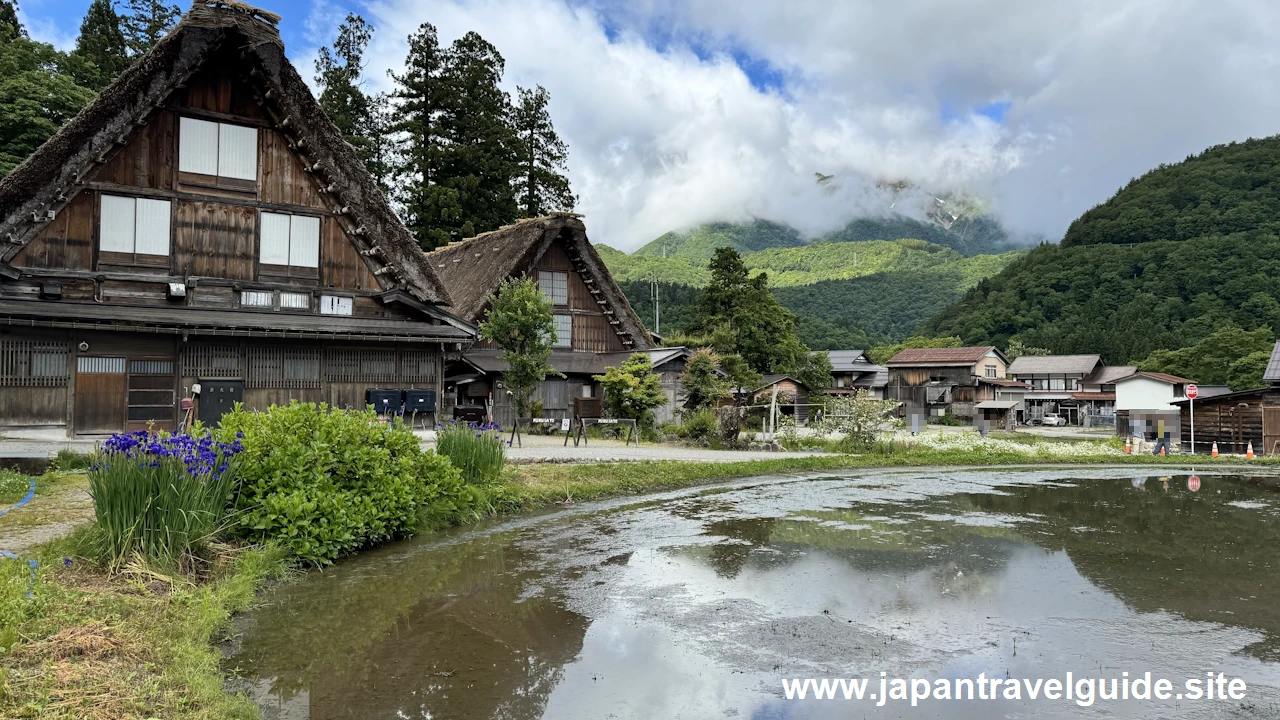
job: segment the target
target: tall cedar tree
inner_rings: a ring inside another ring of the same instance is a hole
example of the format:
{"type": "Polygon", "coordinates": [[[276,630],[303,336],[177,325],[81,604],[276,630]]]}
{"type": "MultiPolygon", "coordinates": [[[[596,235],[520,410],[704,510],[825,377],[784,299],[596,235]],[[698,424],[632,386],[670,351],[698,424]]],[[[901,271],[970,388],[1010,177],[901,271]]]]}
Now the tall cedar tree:
{"type": "Polygon", "coordinates": [[[322,89],[319,99],[321,106],[368,169],[375,177],[385,192],[390,189],[391,163],[387,153],[388,139],[386,100],[382,95],[370,96],[363,91],[363,56],[375,30],[360,15],[348,14],[344,23],[339,26],[337,37],[332,48],[322,47],[315,62],[315,81],[322,89]]]}
{"type": "Polygon", "coordinates": [[[520,217],[538,217],[553,211],[573,211],[576,199],[570,189],[569,180],[561,173],[565,169],[568,152],[567,147],[555,132],[548,110],[549,94],[540,84],[533,90],[518,87],[513,119],[515,131],[518,137],[519,173],[517,189],[520,217]]]}
{"type": "Polygon", "coordinates": [[[80,80],[81,84],[98,92],[112,81],[130,64],[127,42],[121,27],[122,20],[116,12],[112,0],[93,0],[84,17],[72,56],[85,62],[86,66],[80,80]]]}
{"type": "Polygon", "coordinates": [[[458,189],[444,182],[448,176],[443,168],[446,143],[442,116],[455,102],[449,97],[450,86],[446,79],[446,52],[440,48],[435,27],[425,22],[409,39],[409,50],[403,75],[391,74],[398,87],[392,95],[398,102],[399,121],[390,128],[403,138],[399,153],[404,175],[399,184],[398,200],[404,208],[405,222],[422,247],[428,250],[446,244],[452,239],[451,229],[463,221],[458,189]]]}
{"type": "Polygon", "coordinates": [[[167,5],[160,0],[125,0],[126,13],[121,17],[123,31],[131,56],[136,58],[150,50],[177,22],[181,16],[181,9],[176,5],[167,5]]]}
{"type": "Polygon", "coordinates": [[[511,110],[510,97],[500,88],[505,62],[495,47],[472,31],[453,42],[446,57],[444,77],[450,88],[445,97],[449,100],[442,116],[442,126],[447,143],[443,166],[446,184],[457,190],[462,212],[460,222],[446,229],[454,240],[468,237],[512,223],[518,217],[513,180],[517,174],[515,134],[510,124],[511,110]]]}
{"type": "Polygon", "coordinates": [[[0,178],[8,173],[94,97],[93,91],[78,84],[74,78],[76,63],[49,44],[36,42],[28,38],[16,15],[15,5],[0,2],[0,178]]]}
{"type": "Polygon", "coordinates": [[[738,353],[757,373],[783,373],[793,376],[811,389],[817,390],[829,386],[831,367],[826,353],[812,353],[796,336],[796,316],[780,305],[769,290],[765,272],[751,278],[738,252],[730,247],[716,248],[714,257],[709,265],[712,275],[710,282],[699,297],[690,331],[719,338],[714,346],[720,354],[738,353]]]}

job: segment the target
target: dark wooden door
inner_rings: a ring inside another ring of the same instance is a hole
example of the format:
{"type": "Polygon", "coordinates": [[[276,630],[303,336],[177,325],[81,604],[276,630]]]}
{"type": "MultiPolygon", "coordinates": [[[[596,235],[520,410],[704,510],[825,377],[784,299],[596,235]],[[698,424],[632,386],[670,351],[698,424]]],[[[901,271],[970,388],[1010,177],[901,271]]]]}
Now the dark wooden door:
{"type": "Polygon", "coordinates": [[[232,411],[236,402],[243,402],[243,380],[222,380],[200,379],[201,389],[197,417],[200,422],[209,427],[218,426],[223,415],[232,411]]]}
{"type": "Polygon", "coordinates": [[[125,357],[96,357],[82,356],[77,358],[77,368],[74,403],[75,409],[75,432],[81,434],[98,434],[118,432],[124,429],[127,401],[127,379],[125,357]]]}

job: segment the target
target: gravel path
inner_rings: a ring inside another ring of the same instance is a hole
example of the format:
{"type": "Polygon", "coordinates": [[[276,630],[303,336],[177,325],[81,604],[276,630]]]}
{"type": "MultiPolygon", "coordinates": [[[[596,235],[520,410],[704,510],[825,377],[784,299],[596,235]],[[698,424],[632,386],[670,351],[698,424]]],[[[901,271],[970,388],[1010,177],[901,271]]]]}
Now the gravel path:
{"type": "MultiPolygon", "coordinates": [[[[620,440],[591,440],[574,448],[572,441],[565,448],[563,435],[557,436],[522,436],[524,447],[514,446],[508,449],[509,461],[516,464],[547,462],[566,463],[591,463],[639,461],[674,460],[693,462],[732,462],[755,461],[793,457],[807,457],[816,454],[807,452],[778,452],[734,451],[649,443],[624,445],[620,440]]],[[[424,440],[423,446],[429,448],[435,447],[431,440],[424,440]]]]}
{"type": "Polygon", "coordinates": [[[87,489],[83,487],[71,487],[46,495],[38,494],[27,504],[0,518],[0,548],[18,554],[27,549],[68,535],[79,525],[92,520],[94,513],[92,501],[87,489]]]}

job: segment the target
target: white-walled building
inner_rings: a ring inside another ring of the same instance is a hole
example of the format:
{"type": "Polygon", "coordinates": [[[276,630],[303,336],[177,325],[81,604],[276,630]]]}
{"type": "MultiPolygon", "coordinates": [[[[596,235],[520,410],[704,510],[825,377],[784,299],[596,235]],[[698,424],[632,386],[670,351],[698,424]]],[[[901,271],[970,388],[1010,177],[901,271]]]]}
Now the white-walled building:
{"type": "Polygon", "coordinates": [[[1193,381],[1166,373],[1137,372],[1115,382],[1116,395],[1117,435],[1124,437],[1137,437],[1152,440],[1167,436],[1175,446],[1180,443],[1181,409],[1173,402],[1185,399],[1186,386],[1193,381]]]}

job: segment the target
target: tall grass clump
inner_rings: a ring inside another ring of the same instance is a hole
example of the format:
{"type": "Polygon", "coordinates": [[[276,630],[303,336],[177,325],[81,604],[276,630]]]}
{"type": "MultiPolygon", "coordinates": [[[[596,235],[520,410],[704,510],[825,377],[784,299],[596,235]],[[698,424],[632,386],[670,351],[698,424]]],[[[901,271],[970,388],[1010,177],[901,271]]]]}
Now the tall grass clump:
{"type": "Polygon", "coordinates": [[[225,525],[228,504],[237,480],[241,444],[236,439],[229,443],[218,442],[212,437],[139,431],[114,435],[103,444],[89,472],[90,493],[93,499],[100,552],[114,568],[136,555],[163,566],[174,566],[195,553],[225,525]]]}
{"type": "Polygon", "coordinates": [[[506,446],[500,435],[502,429],[495,423],[480,424],[454,421],[437,427],[437,452],[448,458],[453,465],[460,470],[467,483],[474,485],[492,484],[499,480],[506,461],[506,446]]]}

